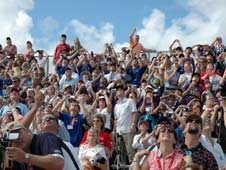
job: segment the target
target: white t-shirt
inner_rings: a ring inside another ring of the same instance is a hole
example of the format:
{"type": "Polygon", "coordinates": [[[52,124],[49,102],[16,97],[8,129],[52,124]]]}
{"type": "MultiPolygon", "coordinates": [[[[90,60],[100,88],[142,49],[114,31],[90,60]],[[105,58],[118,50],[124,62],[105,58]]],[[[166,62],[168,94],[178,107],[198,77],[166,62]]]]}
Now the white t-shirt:
{"type": "Polygon", "coordinates": [[[111,112],[110,114],[107,110],[107,107],[105,108],[104,109],[100,111],[100,110],[98,107],[96,111],[97,114],[101,114],[105,115],[106,119],[105,128],[110,129],[111,129],[111,121],[110,123],[111,117],[111,112]]]}
{"type": "Polygon", "coordinates": [[[192,73],[183,73],[185,74],[181,74],[179,78],[178,83],[180,83],[184,82],[182,86],[183,88],[183,85],[188,84],[190,82],[192,75],[192,73]]]}
{"type": "Polygon", "coordinates": [[[116,133],[122,134],[124,133],[128,133],[130,132],[130,128],[133,120],[133,113],[138,111],[135,103],[132,99],[126,98],[124,98],[119,104],[119,102],[115,105],[114,112],[115,117],[116,121],[116,133]]]}
{"type": "Polygon", "coordinates": [[[110,72],[110,73],[105,75],[104,77],[106,78],[108,82],[111,81],[121,79],[121,76],[115,72],[110,72]]]}
{"type": "MultiPolygon", "coordinates": [[[[145,149],[143,145],[143,143],[142,145],[140,138],[141,140],[141,134],[138,134],[134,136],[133,140],[132,147],[138,151],[136,152],[144,150],[145,149]]],[[[147,134],[146,132],[145,137],[148,136],[148,132],[147,134]]]]}
{"type": "Polygon", "coordinates": [[[206,149],[212,153],[216,160],[218,165],[219,169],[222,169],[225,165],[226,167],[226,160],[225,156],[221,147],[216,141],[217,140],[213,138],[214,144],[214,145],[211,144],[209,140],[205,135],[201,135],[200,141],[201,143],[206,149]]]}
{"type": "Polygon", "coordinates": [[[45,66],[46,62],[47,62],[45,57],[44,57],[41,59],[37,58],[38,63],[39,67],[41,67],[45,68],[45,66]]]}
{"type": "Polygon", "coordinates": [[[80,165],[83,165],[81,164],[86,163],[85,160],[86,156],[89,159],[90,163],[94,162],[99,159],[103,158],[107,160],[106,154],[104,148],[100,145],[96,145],[95,147],[89,148],[88,148],[86,144],[81,144],[79,148],[79,152],[78,157],[80,161],[80,165]]]}
{"type": "Polygon", "coordinates": [[[221,76],[220,76],[216,74],[212,74],[214,75],[210,76],[209,80],[212,84],[212,90],[215,91],[220,87],[221,76]]]}
{"type": "MultiPolygon", "coordinates": [[[[64,157],[64,162],[65,160],[64,165],[64,170],[70,170],[75,169],[75,167],[72,160],[71,159],[71,158],[66,150],[65,151],[63,147],[62,150],[64,157]]],[[[77,156],[75,149],[72,145],[71,143],[67,142],[64,141],[64,142],[71,152],[75,159],[77,164],[78,164],[78,165],[81,170],[80,162],[78,158],[78,154],[77,156]]]]}

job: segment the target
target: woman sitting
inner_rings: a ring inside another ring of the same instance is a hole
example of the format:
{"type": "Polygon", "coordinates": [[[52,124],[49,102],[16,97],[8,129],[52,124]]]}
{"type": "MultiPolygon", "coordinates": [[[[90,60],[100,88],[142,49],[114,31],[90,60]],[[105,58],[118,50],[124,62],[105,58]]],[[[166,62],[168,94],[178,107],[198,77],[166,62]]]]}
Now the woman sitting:
{"type": "Polygon", "coordinates": [[[107,168],[108,162],[107,164],[107,159],[104,148],[100,145],[98,144],[99,138],[99,131],[95,128],[92,127],[88,132],[88,135],[85,143],[79,146],[79,157],[80,163],[82,167],[82,170],[105,170],[109,169],[107,168]]]}

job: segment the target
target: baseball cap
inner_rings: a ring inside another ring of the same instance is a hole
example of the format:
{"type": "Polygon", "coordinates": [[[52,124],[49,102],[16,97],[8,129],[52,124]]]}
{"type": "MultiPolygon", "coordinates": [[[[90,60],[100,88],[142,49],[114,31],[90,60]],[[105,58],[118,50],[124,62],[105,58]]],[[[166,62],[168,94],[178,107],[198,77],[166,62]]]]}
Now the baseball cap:
{"type": "Polygon", "coordinates": [[[153,93],[153,90],[151,86],[149,85],[148,84],[145,88],[145,92],[148,93],[148,92],[153,93]]]}
{"type": "Polygon", "coordinates": [[[7,123],[6,126],[6,130],[9,131],[9,132],[18,130],[23,129],[25,128],[23,124],[16,122],[9,122],[11,123],[7,123]]]}

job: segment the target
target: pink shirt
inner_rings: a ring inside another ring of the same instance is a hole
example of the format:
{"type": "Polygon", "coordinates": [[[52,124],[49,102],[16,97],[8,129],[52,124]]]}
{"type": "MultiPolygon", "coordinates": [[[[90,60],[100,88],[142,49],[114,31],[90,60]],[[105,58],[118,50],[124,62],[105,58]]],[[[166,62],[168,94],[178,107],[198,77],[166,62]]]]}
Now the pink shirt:
{"type": "Polygon", "coordinates": [[[161,155],[161,152],[158,150],[153,150],[149,155],[148,162],[150,169],[148,170],[180,170],[182,165],[183,157],[183,155],[179,153],[174,150],[168,155],[167,156],[163,158],[161,155]]]}

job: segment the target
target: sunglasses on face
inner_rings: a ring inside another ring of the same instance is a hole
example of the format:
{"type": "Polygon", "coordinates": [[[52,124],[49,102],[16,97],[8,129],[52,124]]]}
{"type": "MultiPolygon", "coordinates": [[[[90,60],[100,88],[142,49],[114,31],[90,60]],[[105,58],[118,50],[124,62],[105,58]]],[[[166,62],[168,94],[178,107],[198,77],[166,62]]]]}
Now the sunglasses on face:
{"type": "Polygon", "coordinates": [[[195,119],[189,119],[188,118],[187,123],[190,123],[194,122],[198,124],[202,123],[199,121],[201,120],[195,119]]]}
{"type": "Polygon", "coordinates": [[[56,118],[51,117],[47,117],[43,119],[42,122],[43,123],[47,121],[56,120],[56,118]]]}
{"type": "Polygon", "coordinates": [[[170,132],[168,133],[173,133],[174,131],[174,129],[170,128],[162,128],[158,131],[161,133],[170,132]]]}

